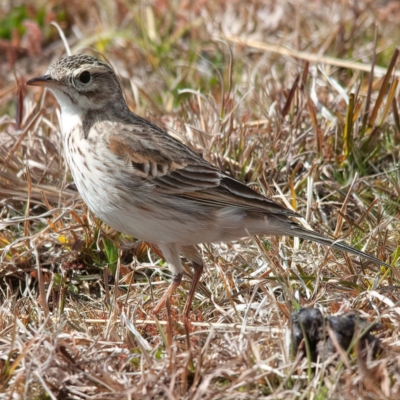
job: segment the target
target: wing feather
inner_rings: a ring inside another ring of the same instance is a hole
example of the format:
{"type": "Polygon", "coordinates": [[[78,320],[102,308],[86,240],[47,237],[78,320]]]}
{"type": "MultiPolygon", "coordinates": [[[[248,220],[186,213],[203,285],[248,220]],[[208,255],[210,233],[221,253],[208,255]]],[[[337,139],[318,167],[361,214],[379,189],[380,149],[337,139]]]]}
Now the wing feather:
{"type": "Polygon", "coordinates": [[[197,154],[162,130],[146,121],[145,130],[142,124],[138,125],[130,124],[125,125],[125,129],[118,129],[119,133],[109,136],[109,149],[117,157],[125,161],[128,168],[131,167],[136,180],[140,177],[153,183],[153,189],[157,192],[186,199],[204,205],[222,207],[239,207],[252,212],[282,214],[289,216],[298,216],[298,214],[256,192],[244,184],[224,174],[197,154]]]}

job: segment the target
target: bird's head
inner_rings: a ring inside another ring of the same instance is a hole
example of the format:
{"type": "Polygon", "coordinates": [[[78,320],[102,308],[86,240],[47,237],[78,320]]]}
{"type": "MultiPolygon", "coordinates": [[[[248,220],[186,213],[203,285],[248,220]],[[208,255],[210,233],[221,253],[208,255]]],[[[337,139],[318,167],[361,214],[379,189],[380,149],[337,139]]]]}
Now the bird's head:
{"type": "Polygon", "coordinates": [[[29,80],[25,83],[28,85],[46,87],[50,89],[56,98],[60,105],[62,110],[67,109],[76,108],[83,112],[90,110],[99,110],[114,102],[121,102],[125,103],[119,82],[112,68],[106,63],[92,56],[79,54],[65,57],[51,64],[46,74],[29,80]]]}

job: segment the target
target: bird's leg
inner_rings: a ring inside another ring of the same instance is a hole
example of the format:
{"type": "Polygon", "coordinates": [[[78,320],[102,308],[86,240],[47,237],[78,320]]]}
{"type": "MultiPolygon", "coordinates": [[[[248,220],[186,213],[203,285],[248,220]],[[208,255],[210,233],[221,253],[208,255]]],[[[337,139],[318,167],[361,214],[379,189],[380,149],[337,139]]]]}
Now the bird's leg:
{"type": "Polygon", "coordinates": [[[191,307],[197,287],[204,269],[204,266],[202,258],[195,246],[185,246],[180,249],[181,253],[190,261],[192,262],[192,266],[194,270],[193,279],[191,283],[188,296],[185,305],[183,313],[184,318],[189,319],[189,315],[190,313],[191,307]]]}
{"type": "Polygon", "coordinates": [[[153,314],[158,315],[161,310],[164,306],[167,300],[171,298],[172,294],[174,293],[181,283],[183,274],[181,273],[172,277],[172,282],[159,301],[152,311],[153,314]]]}
{"type": "Polygon", "coordinates": [[[155,307],[152,312],[153,314],[157,315],[164,306],[166,302],[172,295],[176,290],[180,284],[182,280],[183,273],[183,269],[179,253],[178,247],[174,244],[157,244],[157,246],[162,253],[164,257],[168,264],[169,269],[172,274],[172,282],[155,307]]]}
{"type": "Polygon", "coordinates": [[[192,266],[194,270],[193,279],[191,283],[188,296],[185,305],[183,313],[183,316],[187,319],[189,319],[189,315],[190,313],[191,307],[197,287],[204,269],[203,263],[199,264],[194,262],[192,262],[192,266]]]}

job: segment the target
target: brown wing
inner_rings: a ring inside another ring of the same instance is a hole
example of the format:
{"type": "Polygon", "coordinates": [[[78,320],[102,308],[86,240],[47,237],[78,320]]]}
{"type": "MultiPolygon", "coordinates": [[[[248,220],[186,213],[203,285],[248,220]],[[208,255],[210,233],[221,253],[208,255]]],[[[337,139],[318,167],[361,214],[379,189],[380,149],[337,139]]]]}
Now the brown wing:
{"type": "Polygon", "coordinates": [[[273,214],[282,214],[287,216],[300,217],[302,216],[293,211],[292,211],[270,199],[269,199],[250,188],[241,182],[226,175],[221,174],[221,179],[219,187],[206,191],[201,190],[191,193],[186,193],[184,197],[206,203],[224,206],[235,206],[245,208],[249,211],[258,212],[269,212],[273,214]]]}
{"type": "Polygon", "coordinates": [[[133,171],[136,175],[154,183],[159,191],[166,192],[173,194],[179,194],[218,187],[220,183],[220,176],[219,171],[185,146],[171,137],[165,138],[156,137],[155,140],[133,134],[123,134],[111,135],[109,139],[109,149],[118,157],[122,159],[129,165],[133,167],[133,171]]]}
{"type": "Polygon", "coordinates": [[[128,167],[133,167],[132,171],[135,175],[153,183],[157,192],[188,199],[206,205],[224,207],[230,207],[234,206],[247,209],[256,212],[268,212],[293,216],[299,216],[296,213],[261,195],[242,183],[224,174],[187,147],[158,128],[151,125],[146,120],[146,126],[126,125],[126,130],[121,133],[109,136],[109,148],[112,153],[126,162],[128,167]]]}

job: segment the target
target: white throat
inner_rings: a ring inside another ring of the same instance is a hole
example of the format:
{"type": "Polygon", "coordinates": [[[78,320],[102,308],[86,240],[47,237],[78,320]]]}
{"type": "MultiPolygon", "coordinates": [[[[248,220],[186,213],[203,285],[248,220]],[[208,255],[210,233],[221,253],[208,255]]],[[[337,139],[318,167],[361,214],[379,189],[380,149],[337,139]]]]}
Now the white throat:
{"type": "Polygon", "coordinates": [[[66,94],[59,90],[52,90],[53,93],[61,107],[61,123],[62,133],[66,134],[70,133],[76,126],[82,122],[82,110],[77,104],[73,103],[69,97],[66,94]]]}

